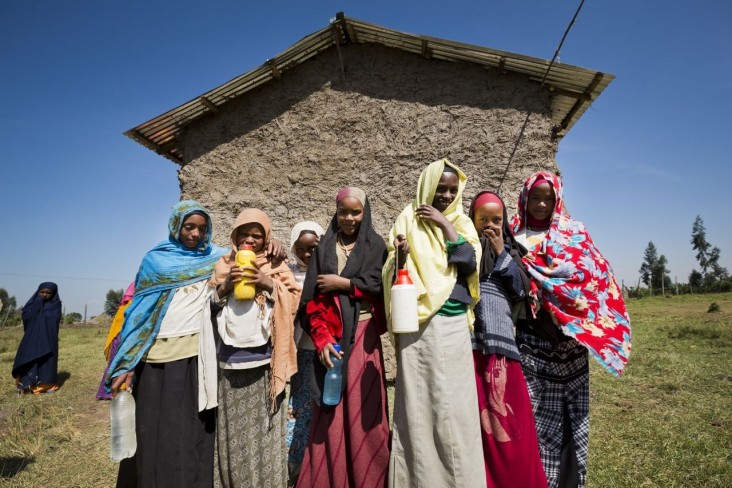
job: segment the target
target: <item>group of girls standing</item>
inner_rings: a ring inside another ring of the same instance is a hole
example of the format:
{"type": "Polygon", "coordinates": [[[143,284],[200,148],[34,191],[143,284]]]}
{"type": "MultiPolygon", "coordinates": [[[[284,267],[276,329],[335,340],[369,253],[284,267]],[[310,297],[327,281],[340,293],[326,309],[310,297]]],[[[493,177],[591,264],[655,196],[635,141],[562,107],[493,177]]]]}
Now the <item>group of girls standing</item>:
{"type": "Polygon", "coordinates": [[[169,224],[169,237],[144,257],[105,384],[114,393],[125,383],[137,398],[137,455],[121,464],[117,486],[219,486],[382,487],[585,486],[589,416],[587,360],[589,352],[618,376],[628,359],[631,326],[611,270],[580,223],[571,219],[563,206],[560,179],[548,172],[535,173],[526,182],[520,196],[519,213],[510,224],[503,200],[494,192],[482,191],[471,202],[469,215],[464,214],[462,196],[468,177],[446,158],[428,165],[420,175],[415,198],[397,217],[386,243],[372,227],[370,201],[362,189],[344,186],[335,197],[336,211],[326,231],[314,222],[303,222],[294,227],[290,241],[295,260],[287,266],[280,242],[271,238],[271,221],[262,210],[246,209],[235,219],[229,250],[211,243],[211,216],[198,202],[184,201],[175,206],[169,224]],[[391,284],[401,268],[406,268],[418,291],[418,332],[392,334],[398,362],[392,431],[389,427],[386,383],[380,336],[390,328],[391,284]],[[341,401],[334,407],[321,402],[325,374],[335,356],[343,360],[341,401]],[[249,244],[258,257],[254,266],[242,268],[235,263],[235,252],[243,244],[249,244]],[[235,300],[231,289],[242,280],[257,285],[254,300],[235,300]],[[291,380],[290,405],[283,405],[286,381],[291,380]]]}

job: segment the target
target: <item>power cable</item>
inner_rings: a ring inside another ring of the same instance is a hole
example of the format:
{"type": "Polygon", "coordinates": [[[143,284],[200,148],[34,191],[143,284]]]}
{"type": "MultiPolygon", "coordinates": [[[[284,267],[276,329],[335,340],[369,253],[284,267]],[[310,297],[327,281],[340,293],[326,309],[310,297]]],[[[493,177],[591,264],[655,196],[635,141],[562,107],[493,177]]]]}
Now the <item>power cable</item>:
{"type": "MultiPolygon", "coordinates": [[[[543,87],[550,72],[550,71],[558,57],[565,40],[568,34],[575,22],[584,4],[584,0],[581,1],[574,15],[569,23],[553,56],[545,72],[539,85],[539,90],[543,87]]],[[[499,193],[508,171],[512,163],[518,147],[522,139],[530,117],[532,112],[528,112],[526,117],[522,126],[518,137],[510,155],[504,171],[495,193],[499,193]]]]}

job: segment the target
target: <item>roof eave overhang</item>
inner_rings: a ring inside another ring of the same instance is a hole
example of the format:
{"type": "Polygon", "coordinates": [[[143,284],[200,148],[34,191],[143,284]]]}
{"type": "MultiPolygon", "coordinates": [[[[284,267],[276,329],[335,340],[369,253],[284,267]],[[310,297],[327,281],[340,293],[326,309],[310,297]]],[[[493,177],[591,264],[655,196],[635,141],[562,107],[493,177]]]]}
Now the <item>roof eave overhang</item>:
{"type": "Polygon", "coordinates": [[[552,64],[546,60],[433,37],[409,34],[347,17],[340,13],[330,25],[306,37],[260,66],[126,132],[127,136],[179,165],[185,163],[179,135],[187,125],[211,113],[217,113],[222,105],[268,82],[280,79],[284,73],[335,45],[375,43],[409,52],[427,59],[478,64],[488,69],[494,69],[501,73],[519,73],[547,89],[551,96],[551,109],[554,126],[552,136],[558,138],[563,137],[615,77],[610,74],[565,64],[552,64]]]}

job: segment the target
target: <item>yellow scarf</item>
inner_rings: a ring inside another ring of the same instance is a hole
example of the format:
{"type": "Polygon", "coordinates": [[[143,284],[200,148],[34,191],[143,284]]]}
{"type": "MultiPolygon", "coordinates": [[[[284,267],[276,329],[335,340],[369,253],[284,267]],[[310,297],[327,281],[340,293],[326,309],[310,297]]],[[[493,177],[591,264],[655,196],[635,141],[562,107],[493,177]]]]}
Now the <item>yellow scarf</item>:
{"type": "MultiPolygon", "coordinates": [[[[422,326],[446,303],[454,288],[457,277],[456,267],[448,265],[446,241],[442,231],[432,223],[417,219],[415,212],[418,206],[422,204],[432,205],[436,189],[447,165],[457,172],[459,183],[458,194],[450,205],[443,213],[456,230],[475,250],[477,263],[480,262],[482,249],[477,233],[469,217],[464,214],[462,196],[467,180],[466,175],[456,166],[444,158],[428,165],[420,175],[416,199],[406,206],[397,218],[389,234],[387,245],[389,254],[383,269],[384,296],[388,327],[391,332],[390,293],[395,271],[396,252],[393,243],[398,234],[406,236],[410,251],[407,258],[406,266],[417,289],[418,299],[418,320],[422,326]]],[[[477,270],[467,277],[467,283],[472,300],[467,313],[468,328],[472,330],[474,316],[473,309],[479,298],[479,275],[477,270]]]]}
{"type": "Polygon", "coordinates": [[[110,357],[111,347],[114,338],[118,336],[121,331],[124,320],[124,313],[131,303],[131,299],[119,306],[119,307],[115,315],[109,330],[104,349],[105,358],[109,361],[110,357]]]}

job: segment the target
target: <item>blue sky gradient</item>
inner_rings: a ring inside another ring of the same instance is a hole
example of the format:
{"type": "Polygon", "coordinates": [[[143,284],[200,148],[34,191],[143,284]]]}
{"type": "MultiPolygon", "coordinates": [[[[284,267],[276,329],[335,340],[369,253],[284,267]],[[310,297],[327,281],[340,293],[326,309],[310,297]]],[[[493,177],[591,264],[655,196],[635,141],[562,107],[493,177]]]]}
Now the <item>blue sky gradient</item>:
{"type": "MultiPolygon", "coordinates": [[[[0,109],[0,206],[5,210],[0,252],[0,284],[23,305],[41,281],[56,281],[67,312],[100,314],[107,290],[126,287],[145,252],[165,237],[169,210],[179,197],[176,165],[123,136],[124,131],[256,67],[305,36],[327,25],[336,12],[405,32],[444,38],[549,59],[580,1],[538,0],[312,2],[156,1],[40,1],[0,3],[0,92],[5,96],[0,109]]],[[[722,264],[732,271],[732,237],[729,192],[731,178],[732,97],[729,90],[732,68],[732,2],[704,0],[695,2],[587,0],[562,50],[559,61],[615,74],[615,80],[560,143],[557,159],[565,180],[565,201],[573,216],[583,221],[625,285],[636,285],[644,249],[651,240],[668,259],[672,277],[684,282],[696,264],[689,240],[692,223],[698,213],[704,220],[709,241],[721,249],[722,264]]]]}

